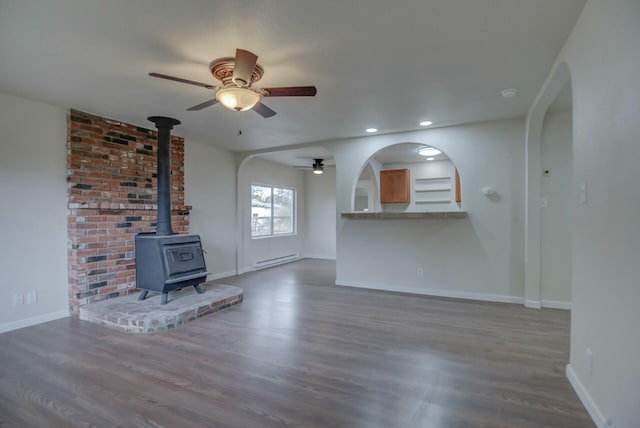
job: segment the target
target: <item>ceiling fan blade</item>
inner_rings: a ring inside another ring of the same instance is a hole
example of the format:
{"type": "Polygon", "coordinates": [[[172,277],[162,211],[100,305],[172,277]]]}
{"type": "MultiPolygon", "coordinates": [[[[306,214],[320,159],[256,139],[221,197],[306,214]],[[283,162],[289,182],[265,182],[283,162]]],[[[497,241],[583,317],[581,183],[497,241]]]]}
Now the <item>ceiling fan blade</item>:
{"type": "Polygon", "coordinates": [[[265,118],[268,118],[273,116],[277,114],[274,110],[271,109],[261,102],[258,102],[253,108],[254,111],[260,115],[265,118]]]}
{"type": "Polygon", "coordinates": [[[205,102],[189,108],[188,107],[187,111],[195,111],[200,110],[218,103],[219,102],[215,99],[213,99],[205,102]]]}
{"type": "Polygon", "coordinates": [[[198,82],[186,79],[176,77],[157,73],[153,72],[149,73],[149,77],[150,76],[164,79],[193,85],[203,87],[207,89],[216,89],[216,87],[212,85],[198,82]]]}
{"type": "MultiPolygon", "coordinates": [[[[293,165],[294,168],[303,169],[313,169],[313,166],[301,165],[293,165]]],[[[331,164],[332,165],[322,165],[322,168],[327,169],[327,168],[332,169],[330,168],[335,168],[335,165],[331,164]]]]}
{"type": "Polygon", "coordinates": [[[233,72],[232,81],[238,85],[247,87],[251,86],[253,72],[257,62],[258,56],[249,51],[240,49],[236,49],[236,53],[233,72]]]}
{"type": "Polygon", "coordinates": [[[269,94],[265,95],[271,97],[294,96],[315,96],[317,92],[316,86],[299,86],[297,87],[287,87],[265,88],[261,88],[269,94]]]}

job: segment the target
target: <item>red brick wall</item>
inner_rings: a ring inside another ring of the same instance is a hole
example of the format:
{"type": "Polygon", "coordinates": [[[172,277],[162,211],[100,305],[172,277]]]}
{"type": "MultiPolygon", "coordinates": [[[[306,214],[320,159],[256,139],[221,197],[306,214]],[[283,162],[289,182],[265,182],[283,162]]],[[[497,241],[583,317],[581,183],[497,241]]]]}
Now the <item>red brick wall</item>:
{"type": "MultiPolygon", "coordinates": [[[[68,254],[69,300],[72,313],[77,315],[79,306],[132,292],[135,288],[134,234],[156,230],[156,202],[157,136],[155,131],[99,117],[71,109],[68,119],[67,155],[68,207],[68,254]]],[[[172,135],[171,154],[171,210],[173,231],[179,233],[189,233],[189,207],[184,207],[184,139],[172,135]]]]}

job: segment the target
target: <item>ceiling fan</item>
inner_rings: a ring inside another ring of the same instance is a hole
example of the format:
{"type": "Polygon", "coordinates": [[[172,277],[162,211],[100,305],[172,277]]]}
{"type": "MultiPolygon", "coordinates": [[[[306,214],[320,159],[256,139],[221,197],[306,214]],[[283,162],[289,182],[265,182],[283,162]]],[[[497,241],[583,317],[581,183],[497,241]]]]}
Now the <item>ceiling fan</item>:
{"type": "Polygon", "coordinates": [[[294,166],[295,168],[302,169],[312,169],[313,173],[318,175],[323,174],[325,168],[333,168],[336,166],[334,165],[325,165],[324,163],[324,159],[319,158],[315,158],[313,163],[312,166],[294,166]]]}
{"type": "Polygon", "coordinates": [[[150,76],[193,85],[215,91],[215,98],[187,109],[189,111],[200,110],[218,103],[222,104],[230,110],[239,111],[253,110],[265,118],[273,117],[276,112],[261,102],[261,97],[315,96],[317,91],[315,86],[278,87],[268,88],[252,88],[252,85],[261,79],[264,73],[263,67],[257,63],[258,56],[248,50],[236,49],[236,57],[225,57],[214,60],[210,63],[209,68],[213,76],[221,82],[221,86],[216,86],[181,78],[153,72],[149,73],[150,76]]]}

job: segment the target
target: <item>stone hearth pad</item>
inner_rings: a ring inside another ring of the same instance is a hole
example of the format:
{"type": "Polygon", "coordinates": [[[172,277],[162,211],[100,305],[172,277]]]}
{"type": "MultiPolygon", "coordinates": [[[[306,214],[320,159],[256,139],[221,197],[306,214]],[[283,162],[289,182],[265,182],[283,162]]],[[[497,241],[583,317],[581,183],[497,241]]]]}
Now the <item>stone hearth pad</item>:
{"type": "Polygon", "coordinates": [[[148,333],[171,329],[206,315],[239,303],[243,300],[243,289],[236,286],[206,283],[201,284],[203,293],[199,294],[191,287],[169,293],[169,302],[165,305],[161,305],[161,293],[151,293],[144,301],[138,301],[138,293],[86,305],[80,307],[80,319],[99,324],[128,333],[148,333]]]}

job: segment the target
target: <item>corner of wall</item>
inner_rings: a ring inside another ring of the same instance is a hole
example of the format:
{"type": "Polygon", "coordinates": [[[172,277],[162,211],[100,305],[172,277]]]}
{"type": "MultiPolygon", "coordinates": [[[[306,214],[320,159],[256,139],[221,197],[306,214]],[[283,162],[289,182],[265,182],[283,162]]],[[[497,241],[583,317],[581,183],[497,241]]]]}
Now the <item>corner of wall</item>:
{"type": "Polygon", "coordinates": [[[567,364],[566,369],[566,375],[573,388],[584,406],[598,428],[606,428],[611,426],[610,421],[607,419],[599,408],[594,400],[587,390],[570,364],[567,364]]]}

